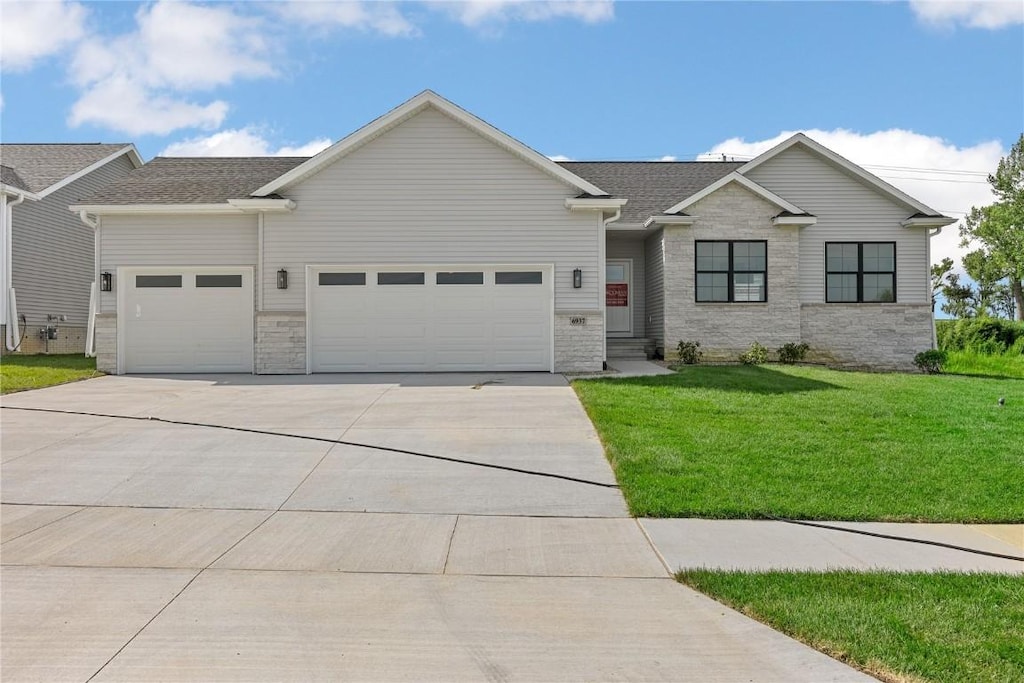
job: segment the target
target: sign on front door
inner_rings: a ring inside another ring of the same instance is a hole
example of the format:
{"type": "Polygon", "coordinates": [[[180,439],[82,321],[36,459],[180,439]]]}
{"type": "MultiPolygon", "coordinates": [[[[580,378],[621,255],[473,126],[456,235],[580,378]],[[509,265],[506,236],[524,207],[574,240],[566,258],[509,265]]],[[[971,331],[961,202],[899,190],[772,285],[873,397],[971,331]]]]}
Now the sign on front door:
{"type": "Polygon", "coordinates": [[[628,306],[628,283],[606,283],[606,306],[611,307],[624,307],[628,306]]]}

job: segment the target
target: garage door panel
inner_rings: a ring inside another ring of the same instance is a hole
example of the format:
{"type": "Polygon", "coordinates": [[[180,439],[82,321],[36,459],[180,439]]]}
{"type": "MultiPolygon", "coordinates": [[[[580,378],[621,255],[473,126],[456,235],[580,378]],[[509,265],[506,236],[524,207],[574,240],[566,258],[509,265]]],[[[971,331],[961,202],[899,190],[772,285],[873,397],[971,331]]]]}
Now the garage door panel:
{"type": "Polygon", "coordinates": [[[253,357],[253,301],[252,274],[250,270],[229,267],[221,269],[170,268],[158,273],[126,270],[124,298],[120,319],[123,327],[123,371],[130,373],[158,373],[251,372],[253,357]],[[160,280],[152,275],[171,276],[182,284],[178,287],[138,286],[160,280]],[[218,277],[204,279],[205,283],[241,282],[242,286],[196,286],[196,275],[213,275],[218,277]]]}
{"type": "Polygon", "coordinates": [[[467,266],[449,269],[415,266],[401,266],[402,272],[423,272],[423,285],[390,285],[377,283],[395,280],[390,271],[358,266],[345,268],[367,272],[365,287],[320,286],[318,272],[339,272],[341,267],[330,267],[314,272],[310,280],[310,333],[311,367],[314,372],[373,371],[454,371],[510,369],[519,370],[550,370],[551,348],[551,278],[545,274],[542,285],[498,285],[495,281],[495,267],[467,266]],[[352,333],[353,327],[365,332],[365,337],[352,333]],[[455,276],[453,272],[475,274],[455,276]]]}

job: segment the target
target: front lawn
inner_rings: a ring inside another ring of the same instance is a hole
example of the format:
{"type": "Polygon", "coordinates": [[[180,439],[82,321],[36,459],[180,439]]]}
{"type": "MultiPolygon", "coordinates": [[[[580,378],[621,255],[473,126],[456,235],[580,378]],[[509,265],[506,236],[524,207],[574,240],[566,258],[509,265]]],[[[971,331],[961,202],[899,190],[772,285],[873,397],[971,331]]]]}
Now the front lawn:
{"type": "Polygon", "coordinates": [[[1024,522],[1024,499],[1020,487],[1024,457],[1024,380],[846,372],[803,366],[691,366],[671,376],[619,379],[578,380],[573,384],[600,435],[632,513],[637,516],[731,518],[756,518],[768,515],[808,519],[974,522],[1024,522]]]}
{"type": "Polygon", "coordinates": [[[98,376],[103,374],[95,370],[95,358],[87,358],[80,354],[68,354],[64,355],[7,355],[0,359],[0,393],[8,393],[45,387],[98,376]]]}
{"type": "Polygon", "coordinates": [[[947,358],[943,366],[943,372],[953,374],[1024,379],[1024,355],[1012,351],[1002,354],[986,354],[967,350],[947,352],[947,358]]]}
{"type": "Polygon", "coordinates": [[[782,572],[746,573],[691,570],[678,573],[679,581],[828,654],[887,681],[1024,681],[1024,580],[1016,576],[990,574],[853,572],[804,573],[782,572]]]}

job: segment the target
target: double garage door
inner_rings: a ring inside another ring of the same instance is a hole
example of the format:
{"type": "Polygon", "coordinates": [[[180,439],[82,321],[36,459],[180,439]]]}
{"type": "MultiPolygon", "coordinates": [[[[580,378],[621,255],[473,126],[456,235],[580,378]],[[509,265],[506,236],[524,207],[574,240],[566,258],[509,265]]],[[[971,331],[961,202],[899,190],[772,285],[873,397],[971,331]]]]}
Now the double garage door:
{"type": "MultiPolygon", "coordinates": [[[[372,267],[309,267],[307,304],[309,369],[314,372],[379,372],[398,371],[551,370],[553,285],[550,266],[372,267]]],[[[127,373],[253,372],[253,287],[252,268],[204,268],[127,269],[120,273],[120,328],[121,368],[127,373]]]]}
{"type": "Polygon", "coordinates": [[[482,370],[552,370],[552,280],[550,267],[529,266],[385,267],[310,267],[309,272],[309,340],[310,368],[315,372],[461,371],[482,370]]]}

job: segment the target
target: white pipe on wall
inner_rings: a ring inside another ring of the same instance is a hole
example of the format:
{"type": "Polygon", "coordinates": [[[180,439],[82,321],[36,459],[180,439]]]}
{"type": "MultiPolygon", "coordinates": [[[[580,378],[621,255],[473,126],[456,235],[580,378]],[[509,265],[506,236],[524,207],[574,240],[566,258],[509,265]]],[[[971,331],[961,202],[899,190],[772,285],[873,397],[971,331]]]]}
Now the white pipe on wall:
{"type": "Polygon", "coordinates": [[[15,292],[13,286],[13,208],[23,202],[26,198],[24,193],[20,193],[13,202],[4,197],[3,215],[4,269],[3,294],[6,305],[6,327],[5,344],[8,351],[16,350],[20,336],[15,292]]]}

